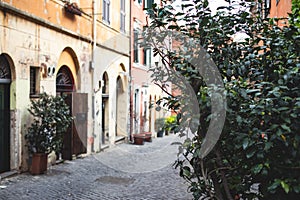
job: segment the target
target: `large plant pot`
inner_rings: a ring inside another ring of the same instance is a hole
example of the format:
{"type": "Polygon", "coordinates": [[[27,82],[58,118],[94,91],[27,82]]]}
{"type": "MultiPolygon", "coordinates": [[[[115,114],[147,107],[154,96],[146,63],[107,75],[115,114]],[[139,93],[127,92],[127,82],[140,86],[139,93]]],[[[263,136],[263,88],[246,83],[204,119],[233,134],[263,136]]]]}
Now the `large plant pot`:
{"type": "Polygon", "coordinates": [[[152,142],[152,133],[151,132],[147,132],[143,134],[145,134],[145,141],[148,142],[152,142]]]}
{"type": "Polygon", "coordinates": [[[164,133],[164,130],[159,130],[157,133],[157,137],[163,137],[164,133]]]}
{"type": "Polygon", "coordinates": [[[31,169],[30,171],[32,175],[37,175],[45,173],[47,171],[47,167],[48,155],[45,153],[34,153],[32,159],[31,169]]]}
{"type": "Polygon", "coordinates": [[[134,144],[139,145],[143,145],[144,143],[145,135],[143,134],[136,134],[133,136],[134,140],[134,144]]]}

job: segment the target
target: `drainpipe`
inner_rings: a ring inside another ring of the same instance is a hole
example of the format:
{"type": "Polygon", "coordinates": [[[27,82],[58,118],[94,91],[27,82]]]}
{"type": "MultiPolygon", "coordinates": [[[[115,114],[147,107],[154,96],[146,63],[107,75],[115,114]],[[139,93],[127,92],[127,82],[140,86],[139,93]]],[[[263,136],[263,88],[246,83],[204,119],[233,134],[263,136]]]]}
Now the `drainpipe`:
{"type": "Polygon", "coordinates": [[[133,27],[132,20],[132,0],[130,0],[129,7],[130,7],[129,16],[130,20],[129,33],[130,34],[129,41],[130,48],[129,49],[129,86],[130,104],[130,120],[129,118],[130,124],[129,137],[130,141],[132,141],[133,123],[133,102],[132,85],[132,75],[131,71],[132,65],[132,51],[131,53],[132,47],[132,32],[131,28],[133,27]]]}
{"type": "MultiPolygon", "coordinates": [[[[96,114],[96,103],[95,94],[97,90],[96,87],[95,82],[96,84],[95,75],[95,54],[97,39],[97,35],[96,16],[96,1],[94,0],[92,2],[92,27],[93,37],[92,50],[90,67],[92,72],[92,108],[93,126],[92,130],[93,129],[92,133],[93,133],[92,137],[93,139],[95,135],[96,136],[96,114]]],[[[92,146],[91,150],[92,152],[94,151],[93,144],[91,144],[92,146]]]]}
{"type": "Polygon", "coordinates": [[[129,98],[130,104],[129,102],[130,116],[130,125],[129,127],[130,141],[134,141],[132,140],[133,128],[133,100],[132,83],[132,74],[131,70],[132,66],[131,67],[132,63],[132,48],[132,30],[131,30],[133,26],[132,19],[132,7],[133,1],[130,0],[129,3],[129,16],[130,20],[129,25],[129,36],[130,34],[129,41],[129,93],[130,91],[129,96],[130,94],[129,98]]]}

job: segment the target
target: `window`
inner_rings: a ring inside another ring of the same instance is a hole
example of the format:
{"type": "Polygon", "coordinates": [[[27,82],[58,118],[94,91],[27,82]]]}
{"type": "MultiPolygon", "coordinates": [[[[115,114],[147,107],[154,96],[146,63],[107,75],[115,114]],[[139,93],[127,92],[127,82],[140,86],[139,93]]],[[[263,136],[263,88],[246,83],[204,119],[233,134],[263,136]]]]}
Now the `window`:
{"type": "Polygon", "coordinates": [[[10,66],[8,61],[4,55],[2,53],[0,56],[0,83],[10,83],[11,81],[11,77],[10,66]]]}
{"type": "Polygon", "coordinates": [[[262,2],[258,2],[257,7],[259,15],[263,18],[263,19],[268,17],[270,13],[271,1],[272,0],[265,0],[262,2]]]}
{"type": "Polygon", "coordinates": [[[103,17],[102,15],[103,20],[107,22],[108,23],[110,23],[110,0],[103,0],[103,17]]]}
{"type": "Polygon", "coordinates": [[[138,50],[139,52],[138,43],[138,38],[139,32],[138,30],[134,30],[134,42],[133,49],[134,47],[133,51],[134,53],[133,58],[135,59],[133,59],[135,63],[138,63],[139,62],[139,58],[137,57],[139,57],[138,50]]]}
{"type": "Polygon", "coordinates": [[[63,65],[59,70],[56,76],[56,91],[59,92],[70,92],[74,91],[74,80],[72,74],[72,73],[69,68],[65,65],[63,65]]]}
{"type": "Polygon", "coordinates": [[[270,13],[271,1],[272,0],[265,0],[264,3],[265,3],[264,7],[265,9],[264,18],[267,18],[270,13]]]}
{"type": "Polygon", "coordinates": [[[142,0],[138,0],[138,3],[141,4],[142,4],[142,0]]]}
{"type": "Polygon", "coordinates": [[[125,19],[126,15],[125,10],[125,0],[121,0],[120,11],[120,30],[123,32],[125,32],[125,19]]]}
{"type": "Polygon", "coordinates": [[[38,95],[39,91],[38,90],[39,72],[39,69],[41,68],[32,66],[30,68],[30,96],[32,97],[38,95]]]}
{"type": "Polygon", "coordinates": [[[145,0],[144,3],[144,7],[145,9],[150,8],[152,8],[152,4],[154,3],[154,0],[145,0]]]}
{"type": "Polygon", "coordinates": [[[145,47],[143,50],[143,55],[144,59],[143,62],[144,60],[143,64],[146,66],[149,66],[150,68],[151,60],[151,49],[149,47],[145,47]]]}

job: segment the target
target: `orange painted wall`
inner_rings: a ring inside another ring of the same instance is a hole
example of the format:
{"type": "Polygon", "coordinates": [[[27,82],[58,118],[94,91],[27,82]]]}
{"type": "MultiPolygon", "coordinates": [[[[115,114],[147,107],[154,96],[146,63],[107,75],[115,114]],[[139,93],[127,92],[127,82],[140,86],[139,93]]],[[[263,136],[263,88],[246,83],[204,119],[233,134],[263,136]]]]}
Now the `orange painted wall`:
{"type": "Polygon", "coordinates": [[[288,17],[288,13],[291,12],[292,0],[280,0],[276,6],[276,0],[272,0],[271,2],[270,17],[272,18],[276,17],[280,18],[283,17],[288,17]]]}
{"type": "MultiPolygon", "coordinates": [[[[291,11],[292,4],[292,0],[280,0],[277,5],[276,0],[272,0],[271,3],[270,14],[270,18],[286,18],[288,17],[288,13],[292,12],[291,11]]],[[[286,20],[281,20],[276,24],[281,27],[282,26],[286,25],[289,22],[286,20]]]]}
{"type": "MultiPolygon", "coordinates": [[[[43,19],[46,21],[58,26],[61,26],[71,31],[75,32],[84,36],[88,36],[92,35],[92,28],[91,17],[85,14],[81,16],[71,14],[65,11],[63,2],[58,0],[50,0],[46,1],[42,0],[2,0],[7,4],[39,18],[43,19]]],[[[79,6],[82,8],[88,8],[83,10],[84,13],[91,14],[92,12],[91,7],[92,9],[92,0],[81,0],[79,6]]]]}

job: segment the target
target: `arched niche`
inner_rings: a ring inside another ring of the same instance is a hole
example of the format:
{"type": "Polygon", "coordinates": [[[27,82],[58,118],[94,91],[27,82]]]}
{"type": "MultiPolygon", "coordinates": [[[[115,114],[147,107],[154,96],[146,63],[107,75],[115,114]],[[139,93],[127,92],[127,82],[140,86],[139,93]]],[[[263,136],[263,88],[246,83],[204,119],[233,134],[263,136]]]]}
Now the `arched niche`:
{"type": "Polygon", "coordinates": [[[80,89],[80,68],[77,55],[75,53],[70,47],[66,47],[62,52],[58,60],[57,67],[58,65],[58,67],[55,72],[57,78],[57,74],[62,66],[67,66],[71,73],[73,77],[73,79],[74,89],[75,87],[77,91],[78,90],[80,89]]]}
{"type": "Polygon", "coordinates": [[[107,144],[109,141],[109,123],[110,119],[109,114],[109,78],[107,72],[104,72],[102,78],[102,116],[102,140],[102,144],[107,144]]]}

